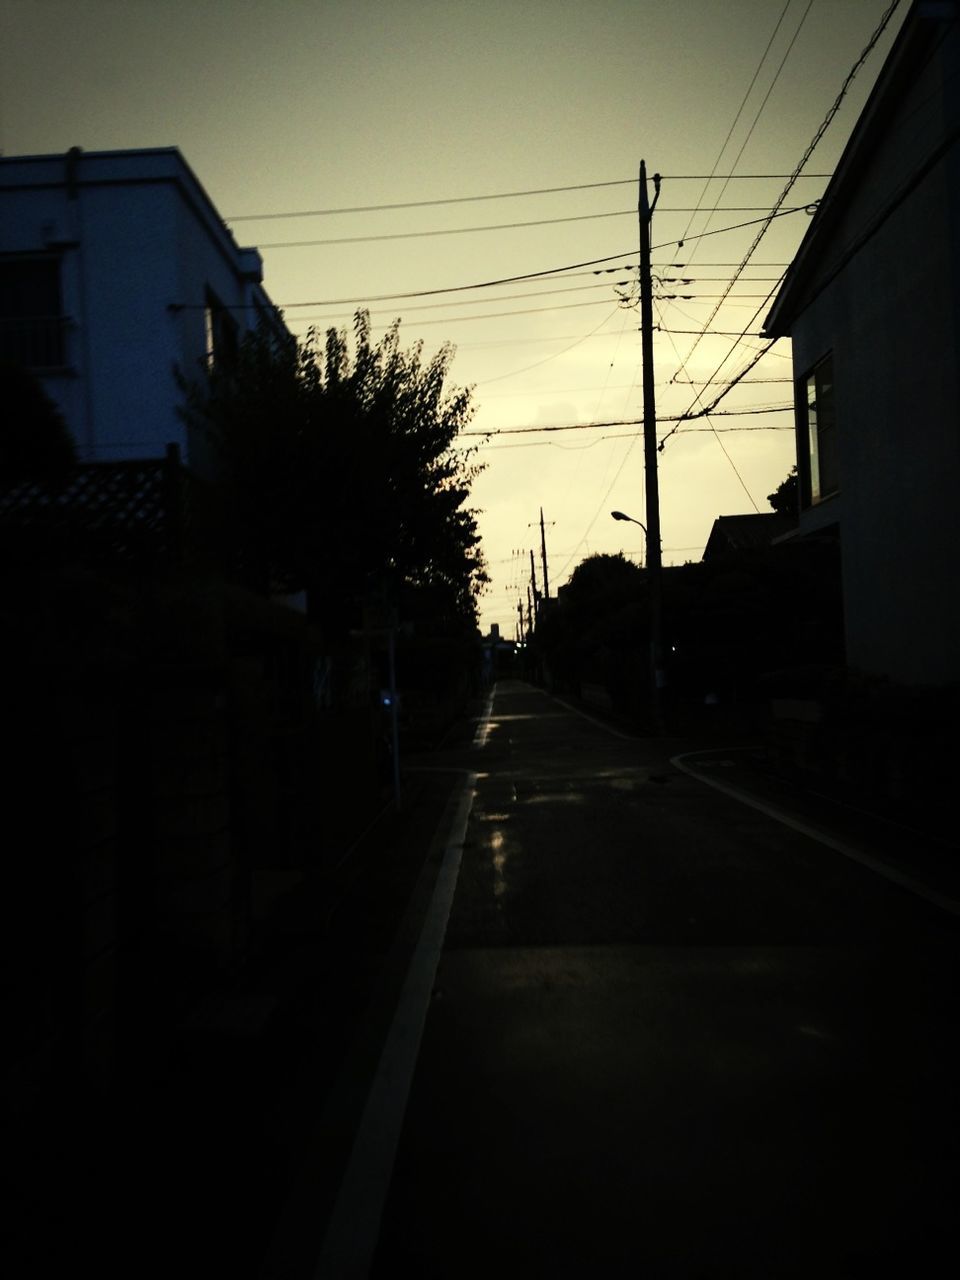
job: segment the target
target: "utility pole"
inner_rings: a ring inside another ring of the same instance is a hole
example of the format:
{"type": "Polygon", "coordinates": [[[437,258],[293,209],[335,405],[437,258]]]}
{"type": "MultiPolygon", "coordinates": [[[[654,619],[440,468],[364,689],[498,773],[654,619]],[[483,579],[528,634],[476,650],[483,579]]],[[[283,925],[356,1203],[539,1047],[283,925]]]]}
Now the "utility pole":
{"type": "Polygon", "coordinates": [[[537,586],[534,557],[534,553],[531,548],[529,552],[530,562],[530,585],[532,590],[534,611],[534,618],[539,612],[539,592],[537,586]]]}
{"type": "Polygon", "coordinates": [[[651,252],[651,225],[653,212],[660,193],[660,174],[653,174],[655,192],[653,205],[648,202],[646,162],[641,159],[639,175],[639,199],[640,283],[645,483],[647,535],[647,569],[650,597],[650,648],[651,694],[654,725],[658,733],[664,729],[662,693],[665,681],[662,628],[662,561],[657,463],[657,426],[654,384],[651,252]]]}
{"type": "MultiPolygon", "coordinates": [[[[530,522],[527,527],[534,527],[539,523],[540,533],[542,578],[543,586],[542,600],[549,600],[549,586],[548,569],[545,536],[545,524],[543,510],[541,506],[539,522],[530,522]]],[[[533,553],[531,549],[531,574],[533,578],[533,553]]],[[[534,590],[535,600],[539,597],[534,583],[534,590]]]]}
{"type": "Polygon", "coordinates": [[[533,633],[533,622],[534,618],[530,587],[528,584],[527,589],[527,637],[528,643],[532,641],[533,633]]]}
{"type": "Polygon", "coordinates": [[[545,541],[545,529],[543,509],[541,506],[540,513],[541,549],[542,567],[542,572],[544,588],[544,600],[549,599],[549,585],[546,544],[545,541]]]}

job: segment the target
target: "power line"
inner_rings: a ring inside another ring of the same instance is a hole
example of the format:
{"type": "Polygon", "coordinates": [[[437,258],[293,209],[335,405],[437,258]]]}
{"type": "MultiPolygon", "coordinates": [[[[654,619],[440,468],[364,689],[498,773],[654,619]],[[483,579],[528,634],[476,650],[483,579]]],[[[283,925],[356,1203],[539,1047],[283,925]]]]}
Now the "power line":
{"type": "MultiPolygon", "coordinates": [[[[631,250],[600,258],[506,277],[466,284],[377,295],[278,303],[273,304],[284,311],[303,307],[336,306],[424,297],[489,288],[549,277],[560,279],[588,275],[612,274],[636,269],[635,264],[627,262],[615,267],[605,267],[600,270],[581,270],[581,268],[598,268],[602,264],[632,256],[631,250]]],[[[171,303],[172,310],[205,310],[208,303],[171,303]]],[[[738,264],[725,262],[700,263],[701,267],[727,268],[738,264]]],[[[684,263],[656,263],[656,269],[682,269],[684,263]]],[[[756,268],[786,266],[790,264],[778,262],[753,263],[756,268]]],[[[246,304],[221,305],[224,310],[250,310],[246,304]]],[[[677,242],[668,242],[656,248],[672,247],[677,242]]],[[[738,224],[726,229],[733,230],[750,223],[738,224]]],[[[719,234],[723,229],[709,234],[719,234]]]]}
{"type": "MultiPolygon", "coordinates": [[[[530,308],[517,308],[499,312],[451,316],[427,320],[419,320],[415,322],[418,328],[434,325],[445,325],[472,321],[547,313],[556,311],[609,305],[609,299],[601,298],[589,301],[559,304],[530,308]]],[[[333,322],[352,319],[350,317],[328,317],[333,322]]],[[[392,314],[389,312],[378,312],[379,315],[392,314]]],[[[303,321],[311,317],[298,317],[303,321]]],[[[324,320],[324,316],[317,319],[324,320]]]]}
{"type": "MultiPolygon", "coordinates": [[[[460,323],[470,321],[548,313],[557,311],[582,308],[608,304],[609,298],[600,298],[584,302],[564,303],[531,308],[515,308],[499,312],[458,315],[426,320],[417,320],[413,322],[419,327],[460,323]]],[[[313,321],[326,324],[349,322],[353,316],[307,316],[297,316],[298,321],[313,321]]],[[[715,294],[669,295],[691,299],[702,298],[711,299],[719,296],[715,294]]],[[[371,316],[396,316],[396,309],[371,312],[371,316]]],[[[743,294],[735,296],[746,299],[769,298],[769,294],[743,294]]],[[[405,312],[420,310],[425,308],[404,308],[405,312]]],[[[518,297],[544,295],[531,294],[518,297]]],[[[557,289],[558,294],[566,291],[557,289]]],[[[487,299],[477,300],[486,303],[487,299]]]]}
{"type": "MultiPolygon", "coordinates": [[[[481,436],[487,438],[502,435],[533,434],[600,429],[623,426],[642,425],[642,419],[627,419],[598,422],[499,428],[485,430],[460,431],[458,438],[481,436]]],[[[779,412],[793,411],[793,404],[765,406],[733,411],[722,411],[714,416],[720,417],[740,417],[779,412]]],[[[681,416],[668,416],[658,415],[658,422],[677,422],[683,420],[681,416]]]]}
{"type": "MultiPolygon", "coordinates": [[[[627,179],[575,184],[554,187],[421,200],[300,210],[290,210],[226,216],[224,222],[262,221],[401,210],[407,209],[433,207],[544,195],[622,186],[634,186],[636,178],[627,179]]],[[[701,180],[705,177],[725,177],[729,180],[784,180],[788,174],[759,174],[702,175],[694,174],[664,175],[674,181],[701,180]]],[[[829,180],[832,174],[808,174],[807,179],[829,180]]]]}
{"type": "MultiPolygon", "coordinates": [[[[636,217],[636,209],[587,214],[495,224],[481,224],[467,227],[445,228],[432,228],[419,231],[384,233],[356,236],[277,242],[259,243],[258,248],[263,250],[331,246],[355,243],[366,243],[508,230],[628,216],[636,217]]],[[[767,206],[750,206],[746,207],[727,207],[720,212],[754,212],[767,206]]],[[[662,209],[662,213],[691,212],[690,208],[662,209]]],[[[803,206],[783,212],[798,212],[817,203],[813,201],[810,206],[803,206]]],[[[747,222],[736,225],[743,226],[752,225],[747,222]]],[[[720,230],[730,230],[736,228],[724,228],[720,230]]],[[[720,234],[716,232],[702,234],[720,234]]]]}
{"type": "MultiPolygon", "coordinates": [[[[690,409],[676,419],[677,424],[661,441],[658,447],[661,453],[668,439],[678,431],[682,422],[708,416],[725,397],[766,354],[766,350],[760,350],[737,376],[726,384],[722,390],[709,405],[695,412],[690,409]]],[[[695,403],[701,399],[703,392],[698,392],[696,398],[695,403]]]]}
{"type": "MultiPolygon", "coordinates": [[[[643,435],[639,432],[605,435],[597,437],[584,445],[572,446],[564,445],[552,440],[528,440],[506,444],[484,443],[471,447],[491,451],[513,449],[543,447],[559,448],[568,451],[584,451],[601,444],[625,439],[636,440],[643,435]]],[[[794,426],[738,426],[716,428],[706,427],[693,427],[684,432],[684,436],[695,433],[712,434],[721,434],[755,432],[794,432],[794,426]]]]}
{"type": "MultiPolygon", "coordinates": [[[[553,290],[527,291],[510,295],[498,295],[496,302],[559,296],[566,293],[602,289],[610,291],[611,283],[604,281],[586,285],[567,286],[553,290]]],[[[404,313],[444,309],[457,305],[479,306],[488,304],[492,299],[485,297],[424,304],[404,305],[404,313]]],[[[688,300],[713,299],[722,295],[697,292],[681,294],[660,294],[661,300],[679,298],[688,300]]],[[[296,319],[309,319],[334,322],[352,319],[352,314],[335,316],[317,315],[301,315],[296,319]]],[[[753,277],[742,282],[746,284],[771,280],[780,281],[782,276],[776,277],[753,277]]],[[[396,315],[396,308],[369,311],[371,316],[384,315],[396,315]]],[[[735,299],[747,299],[766,298],[767,294],[739,294],[734,295],[735,299]]],[[[708,283],[715,279],[726,279],[722,277],[704,277],[702,283],[708,283]]],[[[625,280],[616,282],[616,286],[623,286],[630,282],[625,280]]],[[[662,281],[670,283],[671,277],[663,277],[662,281]]],[[[312,304],[292,304],[298,307],[312,304]]]]}
{"type": "Polygon", "coordinates": [[[720,437],[720,433],[713,423],[711,419],[704,414],[709,425],[709,429],[713,434],[720,448],[735,474],[743,489],[758,514],[760,509],[729,452],[720,437]]]}
{"type": "MultiPolygon", "coordinates": [[[[554,387],[530,389],[522,391],[491,393],[485,399],[528,396],[549,396],[590,394],[601,389],[610,392],[635,389],[636,379],[632,382],[603,387],[595,386],[554,388],[554,387]]],[[[744,380],[741,385],[790,384],[794,381],[790,378],[757,378],[744,380]]],[[[683,385],[708,385],[702,380],[684,380],[683,385]]],[[[670,383],[657,384],[657,390],[669,389],[670,383]]]]}
{"type": "MultiPolygon", "coordinates": [[[[901,0],[892,0],[871,37],[845,78],[837,96],[800,159],[773,207],[768,220],[763,220],[760,229],[731,281],[731,287],[749,261],[775,217],[779,216],[782,204],[800,175],[805,165],[835,117],[851,83],[873,49],[899,5],[901,0]]],[[[705,333],[723,303],[719,303],[703,325],[705,333]]],[[[719,371],[730,357],[738,345],[736,341],[712,377],[719,371]]],[[[701,339],[699,337],[685,357],[684,367],[701,339]]],[[[748,324],[752,323],[755,315],[748,324]]]]}
{"type": "Polygon", "coordinates": [[[763,217],[696,234],[677,241],[666,241],[652,247],[653,252],[676,245],[680,249],[689,241],[694,241],[764,223],[768,225],[774,218],[786,216],[799,212],[814,213],[820,201],[813,201],[806,205],[782,209],[777,212],[768,214],[763,217]]]}
{"type": "MultiPolygon", "coordinates": [[[[734,163],[735,168],[751,136],[763,110],[802,29],[814,1],[808,0],[807,7],[781,61],[776,73],[734,163]]],[[[766,226],[762,226],[753,244],[733,276],[704,325],[705,332],[718,313],[725,299],[738,279],[766,231],[766,226]]],[[[793,185],[793,181],[788,181],[773,209],[774,215],[793,185]]],[[[679,372],[686,366],[701,339],[697,338],[689,349],[679,372]]],[[[721,190],[718,202],[726,188],[726,184],[721,190]]]]}
{"type": "Polygon", "coordinates": [[[517,370],[486,379],[476,385],[485,385],[527,372],[564,355],[578,346],[584,341],[596,335],[599,331],[621,308],[615,307],[594,329],[579,338],[569,346],[548,356],[541,360],[517,370]]]}
{"type": "MultiPolygon", "coordinates": [[[[710,175],[706,180],[704,188],[698,201],[698,206],[702,203],[710,184],[714,179],[720,161],[749,98],[760,72],[791,3],[791,0],[785,0],[785,4],[772,34],[762,55],[746,92],[720,149],[710,175]]],[[[688,222],[685,235],[689,232],[693,224],[695,214],[688,222]]],[[[717,204],[722,196],[724,187],[717,199],[717,204]]],[[[716,204],[711,214],[716,211],[716,204]]]]}

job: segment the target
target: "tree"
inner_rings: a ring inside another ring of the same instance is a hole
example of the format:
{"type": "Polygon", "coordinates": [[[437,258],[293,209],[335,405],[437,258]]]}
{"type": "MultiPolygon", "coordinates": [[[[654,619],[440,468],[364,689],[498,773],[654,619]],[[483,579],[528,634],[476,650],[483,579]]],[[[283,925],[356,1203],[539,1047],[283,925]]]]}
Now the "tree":
{"type": "Polygon", "coordinates": [[[799,508],[797,465],[793,465],[789,474],[781,483],[774,492],[766,497],[774,511],[796,518],[799,508]]]}
{"type": "Polygon", "coordinates": [[[243,564],[268,566],[270,584],[288,591],[308,589],[312,610],[331,627],[342,624],[358,596],[373,590],[417,594],[451,625],[475,626],[477,596],[486,580],[474,511],[465,505],[480,467],[455,442],[473,414],[470,390],[445,387],[454,349],[447,345],[425,362],[421,343],[402,351],[397,320],[377,345],[371,341],[369,313],[360,310],[355,316],[352,358],[346,331],[330,329],[322,340],[313,330],[302,343],[282,340],[264,330],[247,334],[231,362],[212,365],[198,384],[185,383],[184,418],[209,442],[217,458],[243,564]]]}
{"type": "Polygon", "coordinates": [[[605,612],[635,598],[645,577],[644,571],[631,561],[627,560],[622,552],[615,554],[596,553],[587,557],[576,566],[566,589],[569,599],[585,605],[594,612],[600,610],[605,612]]]}
{"type": "Polygon", "coordinates": [[[63,478],[76,463],[75,447],[68,428],[58,408],[46,393],[38,379],[22,366],[4,362],[0,367],[0,402],[3,406],[0,434],[0,487],[10,488],[26,480],[55,481],[63,478]]]}

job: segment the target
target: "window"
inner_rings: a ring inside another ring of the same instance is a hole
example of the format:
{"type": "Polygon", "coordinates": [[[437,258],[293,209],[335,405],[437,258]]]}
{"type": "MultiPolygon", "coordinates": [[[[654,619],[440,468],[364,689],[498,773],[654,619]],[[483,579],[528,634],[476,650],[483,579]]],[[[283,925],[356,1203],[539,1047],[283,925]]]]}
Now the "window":
{"type": "Polygon", "coordinates": [[[228,365],[235,360],[238,349],[238,327],[235,320],[212,291],[207,289],[204,317],[205,321],[205,352],[208,365],[215,363],[228,365]]]}
{"type": "Polygon", "coordinates": [[[36,370],[62,367],[65,363],[64,338],[64,319],[62,311],[59,257],[50,255],[12,255],[0,257],[0,358],[36,370]]]}
{"type": "Polygon", "coordinates": [[[839,476],[837,438],[834,398],[832,356],[827,355],[798,384],[798,453],[800,466],[802,505],[811,507],[839,490],[839,476]]]}

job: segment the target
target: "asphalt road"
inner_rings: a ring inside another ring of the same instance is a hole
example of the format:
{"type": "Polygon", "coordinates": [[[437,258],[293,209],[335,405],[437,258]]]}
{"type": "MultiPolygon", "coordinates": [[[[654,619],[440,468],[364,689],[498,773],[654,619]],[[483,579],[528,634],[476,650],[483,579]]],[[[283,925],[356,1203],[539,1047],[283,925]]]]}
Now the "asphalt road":
{"type": "Polygon", "coordinates": [[[440,959],[421,956],[420,991],[428,1007],[421,1041],[414,978],[393,1026],[401,1057],[380,1066],[381,1092],[341,1192],[318,1275],[469,1279],[473,1277],[644,1276],[652,1280],[933,1275],[953,1234],[958,1146],[957,919],[836,851],[670,767],[676,743],[631,739],[574,712],[530,686],[508,681],[498,687],[484,744],[455,762],[476,771],[461,803],[462,852],[452,836],[426,930],[440,959]],[[396,1065],[406,1051],[412,1083],[396,1065]]]}

